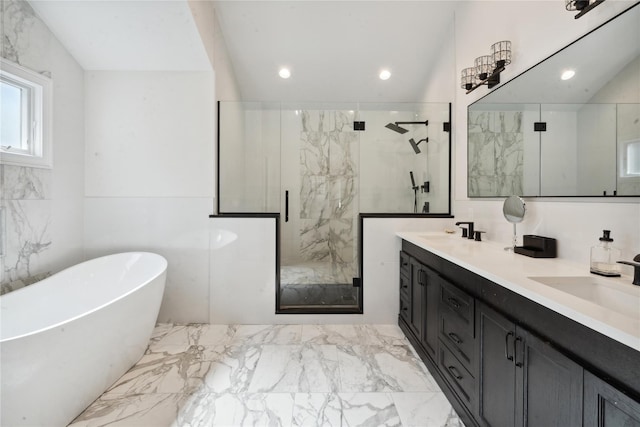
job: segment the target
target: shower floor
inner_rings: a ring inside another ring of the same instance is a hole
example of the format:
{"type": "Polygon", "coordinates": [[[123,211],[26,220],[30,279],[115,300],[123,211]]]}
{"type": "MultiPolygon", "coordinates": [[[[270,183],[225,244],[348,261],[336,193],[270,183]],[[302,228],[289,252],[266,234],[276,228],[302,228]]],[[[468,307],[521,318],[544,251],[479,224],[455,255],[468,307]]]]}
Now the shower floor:
{"type": "Polygon", "coordinates": [[[357,306],[359,289],[352,285],[355,270],[352,263],[342,265],[318,262],[308,262],[300,264],[281,266],[280,306],[357,306]]]}

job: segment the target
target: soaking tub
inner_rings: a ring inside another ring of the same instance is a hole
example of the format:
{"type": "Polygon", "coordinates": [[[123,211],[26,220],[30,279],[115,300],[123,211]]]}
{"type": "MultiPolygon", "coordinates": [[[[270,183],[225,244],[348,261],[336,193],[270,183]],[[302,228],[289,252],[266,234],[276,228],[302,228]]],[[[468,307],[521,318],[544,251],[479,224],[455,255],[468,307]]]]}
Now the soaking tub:
{"type": "Polygon", "coordinates": [[[0,426],[65,426],[78,415],[141,358],[147,346],[157,318],[165,284],[167,263],[161,255],[138,252],[111,255],[91,260],[69,268],[39,282],[0,297],[0,426]]]}

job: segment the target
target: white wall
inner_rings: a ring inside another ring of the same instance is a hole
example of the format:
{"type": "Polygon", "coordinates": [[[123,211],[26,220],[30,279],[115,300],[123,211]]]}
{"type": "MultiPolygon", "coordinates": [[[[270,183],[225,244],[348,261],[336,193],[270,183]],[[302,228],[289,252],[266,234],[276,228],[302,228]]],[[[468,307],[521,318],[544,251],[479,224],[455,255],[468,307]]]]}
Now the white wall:
{"type": "MultiPolygon", "coordinates": [[[[456,13],[456,70],[458,77],[461,69],[472,65],[474,58],[489,51],[490,45],[499,40],[512,40],[513,60],[501,77],[503,82],[519,74],[632,4],[624,1],[606,1],[578,20],[564,10],[563,2],[517,1],[480,1],[467,3],[456,13]]],[[[640,205],[636,199],[613,202],[597,198],[584,200],[568,199],[527,199],[528,216],[518,229],[518,233],[537,233],[558,239],[559,257],[588,263],[590,246],[596,243],[602,229],[611,229],[615,242],[622,250],[622,257],[629,260],[640,251],[640,205]]],[[[478,228],[487,230],[487,239],[509,242],[512,226],[503,219],[501,209],[503,200],[471,200],[466,197],[466,172],[467,142],[466,132],[467,106],[488,92],[484,86],[468,95],[459,86],[456,82],[454,106],[455,169],[454,212],[458,220],[475,220],[478,228]]]]}
{"type": "Polygon", "coordinates": [[[82,260],[82,229],[77,226],[83,222],[84,166],[84,149],[83,70],[43,22],[36,15],[27,2],[17,0],[1,2],[1,56],[30,69],[51,76],[53,85],[53,169],[47,169],[0,166],[0,203],[4,210],[4,224],[0,219],[1,234],[4,238],[4,256],[0,256],[0,283],[15,288],[76,263],[82,260]]]}
{"type": "Polygon", "coordinates": [[[398,293],[399,257],[401,241],[395,234],[399,231],[439,231],[451,227],[452,219],[397,218],[364,220],[363,299],[363,314],[323,315],[275,315],[275,268],[275,218],[231,218],[217,217],[210,220],[211,271],[210,269],[210,323],[264,324],[317,323],[329,324],[352,323],[397,324],[399,294],[398,293]]]}
{"type": "Polygon", "coordinates": [[[169,262],[167,282],[159,322],[208,322],[208,217],[213,211],[214,183],[214,81],[211,72],[176,72],[154,71],[141,72],[87,71],[85,82],[86,150],[86,189],[84,233],[85,249],[88,257],[128,250],[149,250],[165,256],[169,262]]]}

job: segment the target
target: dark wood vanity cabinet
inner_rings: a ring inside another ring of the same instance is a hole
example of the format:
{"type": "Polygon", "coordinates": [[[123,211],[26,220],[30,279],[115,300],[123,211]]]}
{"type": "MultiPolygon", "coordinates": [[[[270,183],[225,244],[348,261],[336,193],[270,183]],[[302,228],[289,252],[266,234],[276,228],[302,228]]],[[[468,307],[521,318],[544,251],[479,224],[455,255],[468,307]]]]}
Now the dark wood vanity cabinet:
{"type": "Polygon", "coordinates": [[[517,325],[496,311],[481,303],[477,303],[477,322],[479,345],[479,378],[478,419],[483,426],[534,426],[557,427],[582,426],[583,368],[525,329],[517,325]]]}
{"type": "Polygon", "coordinates": [[[640,403],[635,401],[614,387],[587,371],[584,372],[584,427],[640,427],[640,403]]]}
{"type": "Polygon", "coordinates": [[[640,427],[640,387],[635,386],[639,382],[640,353],[469,271],[403,240],[400,274],[400,308],[399,325],[467,426],[518,427],[582,426],[587,427],[640,427]],[[612,387],[611,382],[619,384],[622,388],[612,387]],[[600,373],[596,377],[590,371],[600,373]]]}
{"type": "Polygon", "coordinates": [[[477,403],[477,368],[475,322],[474,314],[475,310],[475,303],[472,297],[441,277],[441,282],[439,300],[439,337],[440,341],[438,366],[445,377],[457,392],[460,399],[469,410],[473,413],[477,403]]]}
{"type": "Polygon", "coordinates": [[[429,356],[435,359],[438,333],[437,318],[437,309],[439,289],[438,276],[429,268],[414,258],[401,251],[400,256],[401,271],[400,278],[400,312],[402,317],[429,356]]]}

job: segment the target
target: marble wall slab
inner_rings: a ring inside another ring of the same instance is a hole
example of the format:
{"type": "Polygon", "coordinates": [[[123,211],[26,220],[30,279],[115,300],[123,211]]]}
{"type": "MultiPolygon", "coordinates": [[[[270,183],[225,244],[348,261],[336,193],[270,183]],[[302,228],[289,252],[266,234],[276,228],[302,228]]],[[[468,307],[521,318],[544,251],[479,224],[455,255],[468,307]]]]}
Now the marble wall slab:
{"type": "Polygon", "coordinates": [[[51,232],[52,205],[51,198],[51,170],[4,165],[0,165],[0,225],[2,229],[0,233],[1,261],[2,270],[0,274],[0,295],[36,282],[51,274],[43,265],[47,254],[51,252],[52,241],[51,232]]]}
{"type": "Polygon", "coordinates": [[[350,278],[354,276],[357,257],[355,250],[355,220],[358,215],[358,170],[359,134],[353,131],[353,118],[351,114],[343,111],[303,110],[299,116],[300,124],[300,206],[299,210],[300,226],[300,262],[319,261],[330,263],[335,275],[333,282],[340,280],[350,282],[350,278]]]}
{"type": "Polygon", "coordinates": [[[469,186],[468,191],[469,197],[496,196],[506,196],[514,194],[523,194],[523,174],[524,136],[522,128],[522,119],[523,113],[518,111],[471,111],[469,112],[468,155],[469,159],[468,174],[469,186]]]}
{"type": "Polygon", "coordinates": [[[36,282],[56,271],[82,261],[82,230],[78,226],[83,220],[82,204],[84,175],[83,80],[84,71],[34,11],[28,2],[23,0],[1,0],[0,5],[0,56],[38,73],[53,79],[53,169],[35,168],[0,164],[0,293],[5,293],[36,282]]]}

